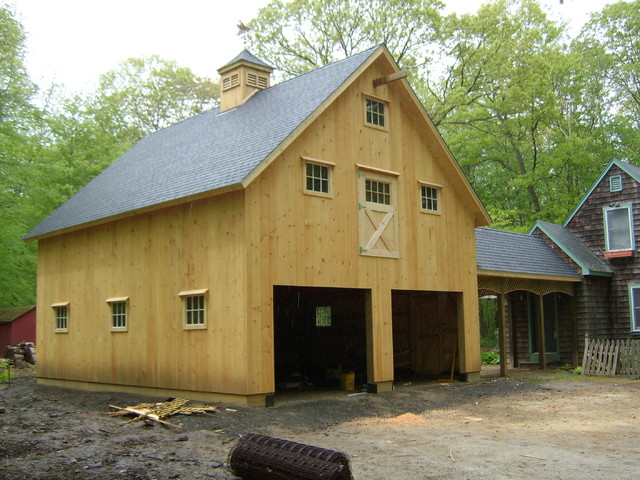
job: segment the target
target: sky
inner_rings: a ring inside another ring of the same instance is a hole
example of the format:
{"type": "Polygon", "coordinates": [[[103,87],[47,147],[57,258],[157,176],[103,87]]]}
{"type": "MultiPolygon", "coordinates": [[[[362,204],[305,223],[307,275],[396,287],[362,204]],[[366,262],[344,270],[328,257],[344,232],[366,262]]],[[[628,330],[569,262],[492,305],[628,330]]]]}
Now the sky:
{"type": "MultiPolygon", "coordinates": [[[[27,34],[25,62],[33,81],[41,87],[47,87],[53,83],[62,84],[67,91],[79,93],[92,90],[101,74],[118,67],[121,62],[131,57],[141,57],[156,54],[167,60],[175,60],[181,66],[190,68],[196,74],[217,80],[217,70],[243,50],[244,46],[237,34],[237,24],[241,21],[247,23],[257,15],[259,8],[268,5],[268,0],[110,0],[4,0],[3,3],[13,6],[27,34]]],[[[587,18],[589,12],[600,11],[606,2],[602,0],[563,0],[540,0],[554,18],[570,21],[578,28],[587,18]]],[[[447,12],[469,13],[476,11],[485,0],[444,0],[447,12]]]]}

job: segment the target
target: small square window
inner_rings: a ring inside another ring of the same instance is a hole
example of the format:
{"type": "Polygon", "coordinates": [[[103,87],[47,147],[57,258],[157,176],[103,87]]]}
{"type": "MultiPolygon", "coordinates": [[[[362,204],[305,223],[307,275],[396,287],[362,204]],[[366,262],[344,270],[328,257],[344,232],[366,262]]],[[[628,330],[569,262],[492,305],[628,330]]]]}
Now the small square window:
{"type": "Polygon", "coordinates": [[[306,170],[306,190],[312,192],[329,194],[329,167],[325,165],[321,165],[309,162],[307,162],[305,166],[306,170]]]}
{"type": "Polygon", "coordinates": [[[332,325],[331,310],[331,306],[317,306],[316,309],[316,315],[315,319],[316,327],[329,327],[332,325]]]}
{"type": "Polygon", "coordinates": [[[374,100],[370,98],[365,98],[365,118],[367,124],[379,127],[386,128],[386,107],[384,103],[379,101],[374,100]]]}
{"type": "Polygon", "coordinates": [[[386,182],[382,182],[369,179],[365,179],[365,200],[368,202],[376,203],[384,205],[390,205],[391,201],[390,188],[390,184],[386,182]]]}
{"type": "Polygon", "coordinates": [[[55,332],[63,333],[68,332],[69,310],[69,304],[55,304],[51,306],[54,308],[55,318],[55,332]]]}
{"type": "Polygon", "coordinates": [[[439,190],[437,187],[425,185],[421,185],[421,210],[429,212],[439,212],[440,205],[439,198],[439,190]]]}

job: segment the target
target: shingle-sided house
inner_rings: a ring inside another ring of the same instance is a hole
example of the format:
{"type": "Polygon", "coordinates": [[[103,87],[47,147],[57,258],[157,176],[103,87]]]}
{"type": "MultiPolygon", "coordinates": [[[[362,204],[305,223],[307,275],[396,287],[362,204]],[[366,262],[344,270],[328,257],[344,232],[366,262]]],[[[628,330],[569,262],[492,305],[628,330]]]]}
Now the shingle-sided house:
{"type": "Polygon", "coordinates": [[[27,306],[4,308],[0,308],[0,356],[4,355],[5,347],[12,344],[23,342],[35,342],[36,338],[36,306],[27,306]]]}
{"type": "Polygon", "coordinates": [[[486,212],[386,48],[381,46],[270,87],[270,67],[246,51],[221,69],[221,106],[145,137],[29,233],[28,238],[39,242],[38,299],[39,381],[73,387],[178,394],[191,398],[220,399],[258,405],[266,403],[279,385],[297,377],[321,385],[339,372],[354,372],[356,383],[387,391],[400,368],[436,376],[453,368],[462,378],[476,379],[480,369],[476,263],[474,229],[489,222],[486,212]]]}

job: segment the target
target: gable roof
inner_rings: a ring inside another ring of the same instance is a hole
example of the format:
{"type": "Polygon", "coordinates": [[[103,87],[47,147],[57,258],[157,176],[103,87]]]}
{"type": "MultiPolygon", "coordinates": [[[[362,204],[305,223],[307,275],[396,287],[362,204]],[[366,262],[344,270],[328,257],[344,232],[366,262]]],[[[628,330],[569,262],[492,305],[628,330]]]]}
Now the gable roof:
{"type": "Polygon", "coordinates": [[[288,137],[382,47],[376,47],[263,90],[259,91],[241,106],[222,112],[216,109],[198,115],[146,136],[96,177],[25,236],[26,240],[130,212],[231,186],[237,186],[288,137]]]}
{"type": "Polygon", "coordinates": [[[27,313],[36,308],[34,304],[30,306],[13,307],[5,308],[0,308],[0,323],[10,323],[27,313]]]}
{"type": "Polygon", "coordinates": [[[581,268],[583,275],[612,276],[612,269],[567,229],[564,226],[548,222],[538,220],[530,230],[532,234],[537,228],[542,232],[552,241],[581,268]]]}
{"type": "Polygon", "coordinates": [[[237,63],[243,62],[255,65],[272,70],[273,68],[258,58],[253,55],[249,50],[245,49],[233,59],[229,62],[223,66],[218,69],[218,73],[233,65],[237,63]]]}
{"type": "MultiPolygon", "coordinates": [[[[640,184],[640,168],[627,162],[617,159],[612,159],[609,163],[603,170],[599,176],[592,185],[569,215],[562,225],[566,227],[603,179],[614,165],[618,167],[640,184]]],[[[530,230],[531,232],[535,226],[530,230]]]]}
{"type": "Polygon", "coordinates": [[[578,281],[580,277],[567,263],[540,238],[525,234],[483,227],[475,229],[476,236],[477,264],[478,274],[498,273],[515,274],[519,276],[534,278],[552,277],[565,279],[571,281],[578,281]]]}

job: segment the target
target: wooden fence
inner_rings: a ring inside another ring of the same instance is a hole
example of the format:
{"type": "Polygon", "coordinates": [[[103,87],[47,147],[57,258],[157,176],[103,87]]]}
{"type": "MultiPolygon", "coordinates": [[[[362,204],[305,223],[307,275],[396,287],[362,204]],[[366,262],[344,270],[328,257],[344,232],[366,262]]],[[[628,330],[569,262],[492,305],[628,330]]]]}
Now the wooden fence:
{"type": "Polygon", "coordinates": [[[587,336],[585,339],[585,347],[582,368],[582,374],[587,375],[616,375],[636,377],[640,377],[640,340],[629,340],[591,339],[587,336]]]}

